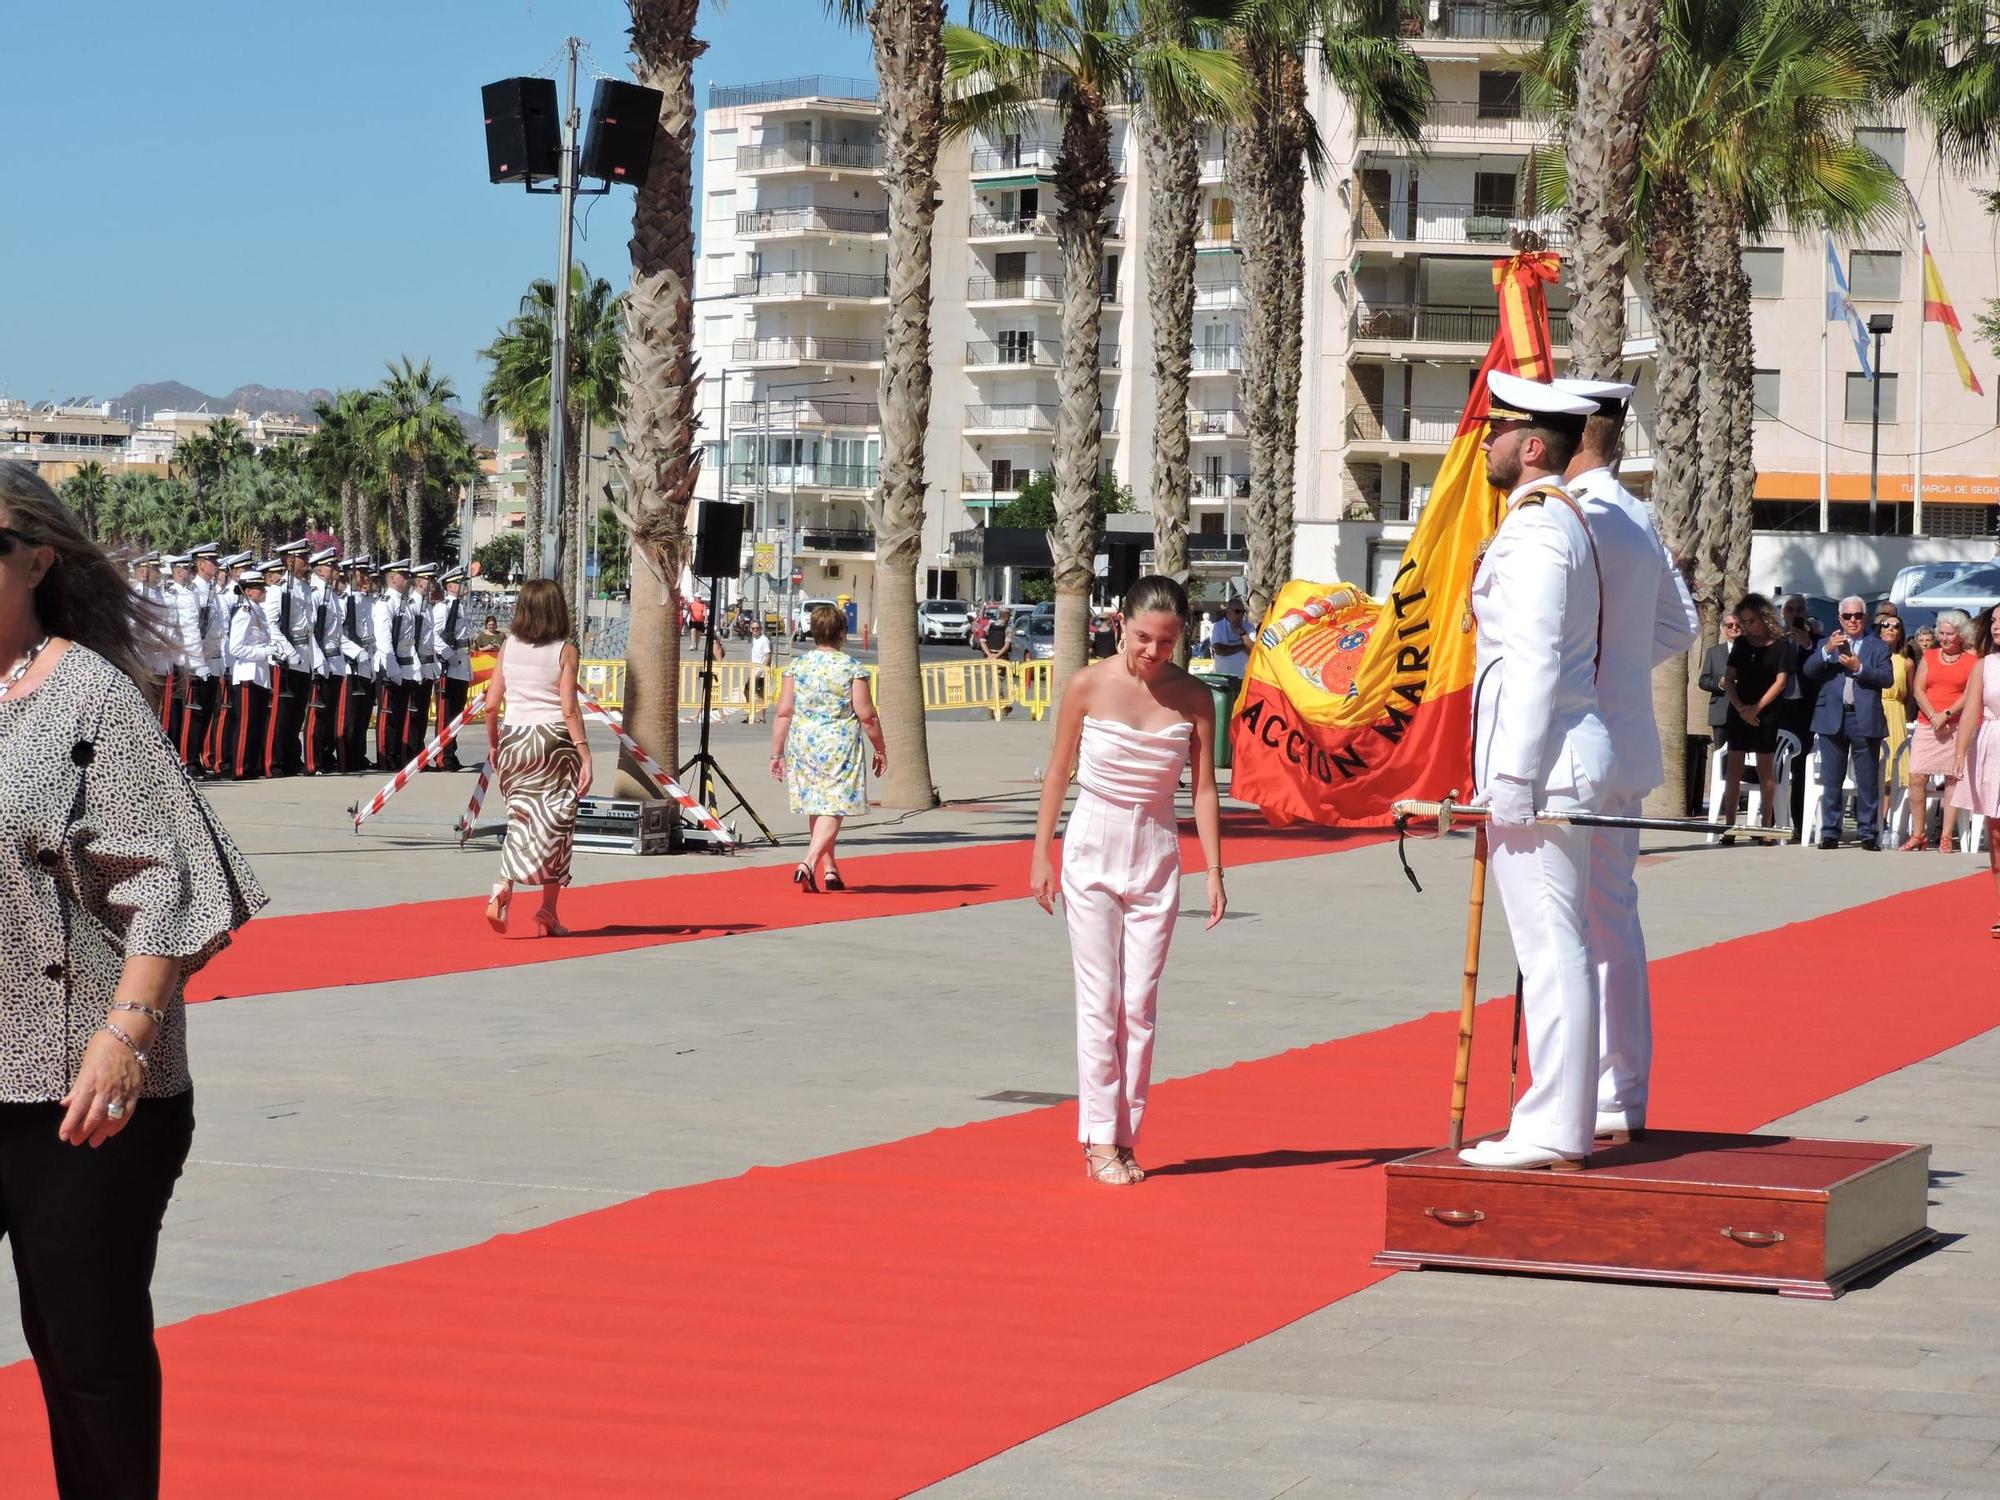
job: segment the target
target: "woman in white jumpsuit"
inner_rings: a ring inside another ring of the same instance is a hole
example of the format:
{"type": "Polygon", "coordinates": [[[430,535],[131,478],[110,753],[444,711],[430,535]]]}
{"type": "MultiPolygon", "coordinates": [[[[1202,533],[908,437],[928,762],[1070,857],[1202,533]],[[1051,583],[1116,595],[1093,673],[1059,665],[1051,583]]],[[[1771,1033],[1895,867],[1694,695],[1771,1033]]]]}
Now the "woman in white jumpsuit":
{"type": "Polygon", "coordinates": [[[1214,710],[1210,689],[1173,664],[1174,651],[1188,629],[1189,609],[1184,589],[1168,578],[1139,578],[1122,605],[1119,650],[1071,677],[1060,702],[1040,808],[1030,884],[1037,902],[1052,913],[1057,883],[1050,849],[1073,769],[1079,790],[1064,835],[1060,884],[1073,952],[1077,1017],[1079,1128],[1088,1177],[1107,1185],[1129,1185],[1144,1179],[1134,1155],[1147,1101],[1158,987],[1179,906],[1181,869],[1175,795],[1182,770],[1192,764],[1194,819],[1207,866],[1208,927],[1219,922],[1226,908],[1213,754],[1214,710]]]}

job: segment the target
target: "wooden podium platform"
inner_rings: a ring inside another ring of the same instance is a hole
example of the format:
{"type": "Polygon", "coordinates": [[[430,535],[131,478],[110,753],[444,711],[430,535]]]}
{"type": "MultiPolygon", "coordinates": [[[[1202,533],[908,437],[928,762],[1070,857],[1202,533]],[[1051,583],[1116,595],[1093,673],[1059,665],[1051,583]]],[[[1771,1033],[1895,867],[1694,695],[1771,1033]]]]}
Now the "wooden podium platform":
{"type": "Polygon", "coordinates": [[[1769,1290],[1793,1297],[1833,1299],[1853,1281],[1936,1238],[1927,1221],[1930,1146],[1656,1130],[1640,1141],[1600,1148],[1583,1171],[1501,1170],[1465,1166],[1449,1148],[1427,1151],[1388,1164],[1385,1247],[1372,1263],[1402,1269],[1478,1269],[1769,1290]]]}

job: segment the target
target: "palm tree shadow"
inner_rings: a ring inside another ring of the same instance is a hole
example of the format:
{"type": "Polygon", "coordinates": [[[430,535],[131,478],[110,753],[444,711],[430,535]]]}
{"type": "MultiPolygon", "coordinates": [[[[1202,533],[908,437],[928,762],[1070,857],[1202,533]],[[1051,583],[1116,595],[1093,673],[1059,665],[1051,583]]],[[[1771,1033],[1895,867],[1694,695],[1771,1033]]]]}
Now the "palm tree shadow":
{"type": "Polygon", "coordinates": [[[1344,1164],[1356,1167],[1379,1166],[1426,1149],[1422,1147],[1402,1147],[1352,1150],[1309,1151],[1282,1149],[1239,1155],[1195,1158],[1145,1169],[1148,1177],[1209,1174],[1229,1171],[1344,1164]]]}
{"type": "Polygon", "coordinates": [[[991,884],[982,882],[950,884],[885,884],[869,882],[851,881],[846,888],[849,893],[883,895],[922,895],[958,892],[983,892],[993,889],[991,884]]]}
{"type": "Polygon", "coordinates": [[[594,938],[632,936],[671,936],[709,933],[723,935],[762,929],[764,924],[752,922],[730,922],[724,923],[646,924],[608,924],[596,927],[572,929],[571,937],[594,938]]]}

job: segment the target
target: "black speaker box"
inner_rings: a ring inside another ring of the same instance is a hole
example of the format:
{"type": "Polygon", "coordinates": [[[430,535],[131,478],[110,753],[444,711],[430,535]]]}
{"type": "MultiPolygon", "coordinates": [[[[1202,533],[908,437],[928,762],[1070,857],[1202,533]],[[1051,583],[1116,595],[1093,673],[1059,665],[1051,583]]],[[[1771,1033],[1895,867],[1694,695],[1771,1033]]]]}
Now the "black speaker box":
{"type": "Polygon", "coordinates": [[[520,77],[489,84],[482,88],[490,182],[497,183],[556,177],[560,174],[561,136],[560,112],[556,84],[552,78],[520,77]]]}
{"type": "Polygon", "coordinates": [[[599,79],[595,85],[580,164],[580,176],[636,185],[644,181],[649,167],[662,98],[660,92],[614,79],[599,79]]]}
{"type": "Polygon", "coordinates": [[[736,502],[702,501],[699,508],[698,527],[691,572],[698,578],[736,577],[740,573],[742,541],[745,521],[745,506],[736,502]]]}

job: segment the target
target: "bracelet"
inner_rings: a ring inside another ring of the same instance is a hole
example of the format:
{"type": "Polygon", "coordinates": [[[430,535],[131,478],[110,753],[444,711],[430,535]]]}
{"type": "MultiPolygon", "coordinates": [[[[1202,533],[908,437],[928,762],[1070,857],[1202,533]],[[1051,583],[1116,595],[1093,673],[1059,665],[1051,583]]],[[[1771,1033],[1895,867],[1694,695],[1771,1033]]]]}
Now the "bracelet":
{"type": "Polygon", "coordinates": [[[107,1020],[99,1030],[111,1035],[130,1050],[144,1072],[150,1072],[150,1057],[147,1051],[139,1046],[129,1033],[115,1023],[107,1020]]]}
{"type": "Polygon", "coordinates": [[[1208,873],[1215,874],[1225,874],[1224,867],[1219,865],[1212,865],[1208,867],[1208,873]]]}
{"type": "Polygon", "coordinates": [[[127,1011],[145,1015],[157,1025],[164,1025],[166,1018],[165,1010],[152,1007],[142,1003],[114,999],[108,1008],[113,1011],[127,1011]]]}

